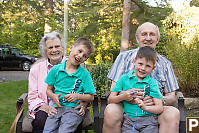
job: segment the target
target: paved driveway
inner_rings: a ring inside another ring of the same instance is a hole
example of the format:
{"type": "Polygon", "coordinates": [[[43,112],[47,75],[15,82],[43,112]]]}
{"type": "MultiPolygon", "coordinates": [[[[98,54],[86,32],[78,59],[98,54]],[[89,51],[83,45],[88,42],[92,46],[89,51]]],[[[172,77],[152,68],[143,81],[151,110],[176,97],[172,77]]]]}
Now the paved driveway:
{"type": "Polygon", "coordinates": [[[12,71],[0,71],[0,83],[4,81],[17,81],[24,80],[28,80],[29,71],[16,71],[10,70],[12,71]]]}

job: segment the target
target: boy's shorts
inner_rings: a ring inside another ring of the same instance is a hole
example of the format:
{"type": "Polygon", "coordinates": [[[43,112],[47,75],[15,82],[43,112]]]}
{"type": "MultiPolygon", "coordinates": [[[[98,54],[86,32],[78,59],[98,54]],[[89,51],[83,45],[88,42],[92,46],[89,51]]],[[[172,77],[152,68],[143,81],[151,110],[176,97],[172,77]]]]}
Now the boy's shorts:
{"type": "Polygon", "coordinates": [[[128,115],[124,114],[124,121],[122,127],[122,133],[137,133],[141,132],[144,133],[158,133],[158,120],[157,116],[150,116],[144,117],[130,118],[128,115]]]}
{"type": "Polygon", "coordinates": [[[46,121],[44,129],[45,133],[68,133],[75,132],[75,131],[80,123],[82,122],[83,118],[84,117],[79,115],[79,110],[74,110],[74,108],[70,107],[63,107],[61,108],[57,108],[58,112],[58,113],[52,116],[49,116],[46,121]]]}

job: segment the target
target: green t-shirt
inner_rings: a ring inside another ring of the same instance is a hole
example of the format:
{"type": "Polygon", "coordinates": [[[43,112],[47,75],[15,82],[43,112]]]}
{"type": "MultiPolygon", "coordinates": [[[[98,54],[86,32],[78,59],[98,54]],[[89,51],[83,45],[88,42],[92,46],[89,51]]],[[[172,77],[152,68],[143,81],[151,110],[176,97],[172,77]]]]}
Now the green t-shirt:
{"type": "MultiPolygon", "coordinates": [[[[61,94],[60,98],[59,96],[60,105],[61,105],[64,107],[75,107],[79,104],[76,104],[79,100],[74,101],[76,102],[71,103],[66,100],[65,101],[64,95],[66,95],[70,93],[87,94],[94,94],[96,91],[91,77],[89,72],[85,69],[79,65],[77,71],[71,74],[68,74],[65,70],[65,64],[67,60],[61,64],[56,65],[52,68],[47,77],[45,81],[48,85],[53,86],[54,86],[54,93],[57,94],[61,94]]],[[[54,106],[55,107],[56,107],[55,103],[54,106]]]]}
{"type": "MultiPolygon", "coordinates": [[[[134,88],[139,89],[143,89],[149,87],[149,94],[150,96],[158,99],[162,99],[162,94],[160,92],[157,81],[154,79],[149,76],[151,75],[149,75],[142,80],[140,81],[138,81],[137,77],[132,74],[136,71],[131,71],[127,74],[122,75],[120,79],[116,82],[116,84],[112,90],[112,92],[119,92],[128,90],[134,88]]],[[[123,101],[124,105],[124,112],[131,118],[142,117],[155,115],[157,114],[154,114],[144,111],[135,104],[131,104],[126,101],[123,101]]]]}

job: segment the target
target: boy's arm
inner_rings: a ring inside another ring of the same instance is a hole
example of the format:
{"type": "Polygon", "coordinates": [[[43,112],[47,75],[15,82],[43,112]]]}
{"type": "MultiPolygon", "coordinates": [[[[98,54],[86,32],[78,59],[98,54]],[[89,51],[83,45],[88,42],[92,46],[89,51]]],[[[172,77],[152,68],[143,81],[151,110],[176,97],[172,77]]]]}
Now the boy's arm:
{"type": "Polygon", "coordinates": [[[111,92],[108,98],[108,103],[119,103],[119,102],[124,100],[123,97],[123,95],[118,95],[118,92],[111,92]]]}
{"type": "Polygon", "coordinates": [[[62,95],[60,94],[54,94],[52,90],[53,90],[53,86],[48,85],[46,92],[47,96],[53,99],[53,100],[57,107],[62,107],[59,103],[59,99],[58,98],[62,95]]]}
{"type": "Polygon", "coordinates": [[[118,103],[124,100],[127,101],[131,101],[135,98],[134,97],[132,93],[132,89],[129,90],[123,91],[121,92],[123,93],[115,92],[111,92],[111,94],[110,94],[108,99],[108,103],[118,103]]]}
{"type": "Polygon", "coordinates": [[[141,100],[136,99],[136,103],[142,110],[155,114],[159,114],[163,112],[163,110],[162,99],[153,98],[154,104],[155,105],[149,106],[145,105],[143,101],[141,100]]]}
{"type": "Polygon", "coordinates": [[[94,99],[94,95],[92,94],[81,94],[75,93],[71,93],[69,94],[68,94],[64,96],[67,101],[69,102],[73,102],[78,99],[84,101],[88,102],[92,102],[94,99]]]}

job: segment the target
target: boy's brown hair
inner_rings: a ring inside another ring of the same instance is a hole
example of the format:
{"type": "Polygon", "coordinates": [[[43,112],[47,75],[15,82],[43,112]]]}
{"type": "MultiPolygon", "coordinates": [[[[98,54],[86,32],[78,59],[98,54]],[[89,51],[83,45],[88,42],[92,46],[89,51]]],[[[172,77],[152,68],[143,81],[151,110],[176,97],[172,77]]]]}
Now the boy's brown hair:
{"type": "Polygon", "coordinates": [[[145,58],[147,62],[148,61],[152,61],[154,66],[157,59],[157,52],[154,50],[156,49],[154,49],[149,46],[147,46],[143,47],[139,48],[139,49],[135,58],[136,61],[138,58],[145,58]]]}
{"type": "Polygon", "coordinates": [[[90,53],[93,53],[94,51],[94,46],[90,41],[89,39],[85,38],[81,37],[83,38],[79,38],[74,42],[73,46],[75,46],[75,47],[79,45],[83,45],[87,47],[90,53]]]}

